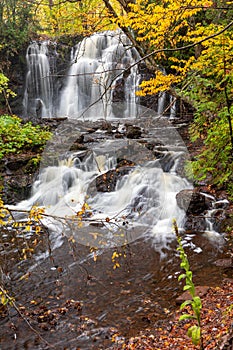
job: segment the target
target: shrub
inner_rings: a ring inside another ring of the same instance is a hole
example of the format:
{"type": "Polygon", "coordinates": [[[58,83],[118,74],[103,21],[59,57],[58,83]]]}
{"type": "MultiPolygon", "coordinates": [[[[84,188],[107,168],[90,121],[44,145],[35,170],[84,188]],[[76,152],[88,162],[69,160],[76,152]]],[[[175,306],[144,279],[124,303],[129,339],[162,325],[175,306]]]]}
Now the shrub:
{"type": "Polygon", "coordinates": [[[31,122],[23,124],[21,119],[19,117],[6,115],[2,115],[0,118],[0,159],[1,159],[8,154],[16,154],[31,150],[35,148],[40,152],[43,148],[43,147],[52,134],[45,128],[38,126],[33,126],[31,122]]]}

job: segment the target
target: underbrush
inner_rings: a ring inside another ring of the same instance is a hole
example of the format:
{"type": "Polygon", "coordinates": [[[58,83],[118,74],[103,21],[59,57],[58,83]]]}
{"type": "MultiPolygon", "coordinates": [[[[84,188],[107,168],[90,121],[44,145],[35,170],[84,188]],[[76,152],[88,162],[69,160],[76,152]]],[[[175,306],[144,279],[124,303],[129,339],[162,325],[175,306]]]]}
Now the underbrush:
{"type": "Polygon", "coordinates": [[[27,151],[34,150],[41,151],[46,143],[52,136],[51,132],[46,128],[38,126],[33,126],[31,122],[24,123],[19,117],[15,116],[6,115],[2,115],[0,118],[0,159],[9,154],[16,154],[27,151]]]}

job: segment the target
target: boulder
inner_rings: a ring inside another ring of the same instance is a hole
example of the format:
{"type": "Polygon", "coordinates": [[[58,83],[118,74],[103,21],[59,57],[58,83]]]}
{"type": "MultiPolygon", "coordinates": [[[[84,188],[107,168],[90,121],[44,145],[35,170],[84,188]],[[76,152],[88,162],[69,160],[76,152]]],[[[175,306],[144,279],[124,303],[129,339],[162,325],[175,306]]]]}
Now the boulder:
{"type": "Polygon", "coordinates": [[[137,126],[131,125],[126,125],[126,137],[130,139],[139,139],[141,137],[142,133],[141,128],[137,126]]]}
{"type": "Polygon", "coordinates": [[[207,227],[207,223],[205,217],[195,216],[191,215],[186,217],[184,225],[184,229],[186,232],[197,233],[203,232],[205,231],[207,227]]]}
{"type": "Polygon", "coordinates": [[[209,197],[200,192],[196,189],[192,190],[193,189],[187,189],[180,191],[176,196],[177,203],[180,208],[186,211],[187,215],[191,214],[196,215],[202,214],[202,213],[211,208],[211,201],[209,197]]]}
{"type": "Polygon", "coordinates": [[[115,190],[117,182],[121,177],[129,173],[132,169],[132,167],[130,167],[126,166],[128,167],[124,167],[113,169],[115,170],[110,170],[107,172],[101,175],[96,178],[96,188],[98,192],[111,192],[115,190]]]}

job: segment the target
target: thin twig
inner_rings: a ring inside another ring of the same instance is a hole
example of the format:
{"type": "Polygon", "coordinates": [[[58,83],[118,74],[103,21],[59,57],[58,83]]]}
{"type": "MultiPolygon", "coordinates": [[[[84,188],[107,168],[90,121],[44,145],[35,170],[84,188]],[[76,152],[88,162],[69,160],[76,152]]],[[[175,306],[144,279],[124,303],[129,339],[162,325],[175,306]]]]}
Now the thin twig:
{"type": "Polygon", "coordinates": [[[29,327],[44,343],[50,347],[55,349],[54,345],[50,343],[45,339],[41,336],[41,335],[31,324],[28,320],[22,313],[19,308],[16,304],[12,297],[3,289],[1,285],[0,286],[0,290],[7,298],[15,309],[19,315],[26,323],[29,327]]]}

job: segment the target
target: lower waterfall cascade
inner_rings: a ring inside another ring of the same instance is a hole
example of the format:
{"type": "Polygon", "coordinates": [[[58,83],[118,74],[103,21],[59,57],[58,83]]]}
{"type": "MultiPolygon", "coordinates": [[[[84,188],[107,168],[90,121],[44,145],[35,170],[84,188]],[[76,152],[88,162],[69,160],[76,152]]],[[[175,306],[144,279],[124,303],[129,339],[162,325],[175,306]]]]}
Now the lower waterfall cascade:
{"type": "MultiPolygon", "coordinates": [[[[95,183],[97,179],[115,168],[117,161],[116,156],[108,154],[111,148],[112,153],[118,153],[118,147],[129,147],[129,142],[107,141],[100,145],[107,153],[98,155],[98,150],[93,149],[90,155],[86,155],[81,162],[76,153],[71,166],[66,165],[50,166],[42,170],[34,185],[31,198],[20,203],[17,207],[29,209],[34,205],[45,207],[48,215],[69,219],[82,209],[84,203],[88,204],[90,216],[92,222],[105,222],[104,226],[100,229],[96,228],[94,232],[105,232],[101,244],[119,245],[135,240],[143,234],[149,233],[155,235],[161,235],[160,240],[164,236],[164,242],[168,239],[167,234],[171,232],[173,218],[177,218],[180,224],[184,215],[183,211],[176,206],[176,193],[189,186],[188,182],[175,174],[174,169],[169,172],[164,172],[158,160],[154,159],[147,162],[130,167],[129,171],[117,180],[115,188],[112,192],[99,192],[95,183]],[[105,223],[106,219],[109,218],[109,223],[105,223]]],[[[84,227],[80,230],[70,229],[69,225],[66,233],[75,237],[80,243],[85,244],[91,239],[84,227]]],[[[173,161],[175,157],[172,153],[171,160],[173,161]]],[[[93,244],[98,245],[96,240],[93,244]]]]}

